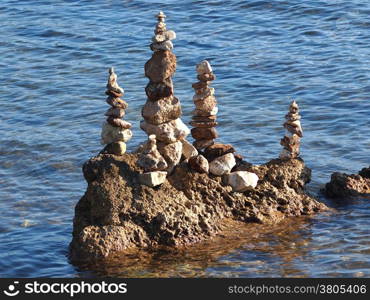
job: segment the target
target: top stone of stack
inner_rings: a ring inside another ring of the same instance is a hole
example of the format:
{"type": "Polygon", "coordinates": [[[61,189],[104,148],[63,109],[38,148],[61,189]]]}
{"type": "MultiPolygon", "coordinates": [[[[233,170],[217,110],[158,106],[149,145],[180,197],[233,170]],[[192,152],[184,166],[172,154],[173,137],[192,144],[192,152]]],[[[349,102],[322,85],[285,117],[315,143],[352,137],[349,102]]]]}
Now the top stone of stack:
{"type": "Polygon", "coordinates": [[[176,38],[176,34],[174,31],[170,30],[167,31],[165,21],[166,15],[161,11],[160,11],[157,16],[158,22],[154,31],[155,34],[152,39],[152,43],[150,46],[151,50],[154,51],[167,50],[171,51],[173,48],[173,43],[170,41],[176,38]]]}

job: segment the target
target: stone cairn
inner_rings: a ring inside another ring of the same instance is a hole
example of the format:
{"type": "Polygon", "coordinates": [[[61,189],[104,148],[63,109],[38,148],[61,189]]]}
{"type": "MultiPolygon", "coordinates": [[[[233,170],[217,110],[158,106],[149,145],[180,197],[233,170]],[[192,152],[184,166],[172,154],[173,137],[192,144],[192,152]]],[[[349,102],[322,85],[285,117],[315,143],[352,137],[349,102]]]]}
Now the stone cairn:
{"type": "Polygon", "coordinates": [[[125,109],[127,109],[128,105],[124,100],[120,99],[124,94],[124,90],[118,85],[117,80],[117,76],[114,71],[113,67],[109,69],[109,75],[106,94],[109,96],[106,101],[111,107],[106,111],[105,115],[107,118],[102,127],[101,139],[101,143],[108,145],[103,149],[102,153],[106,153],[110,154],[121,155],[126,152],[126,142],[132,138],[131,124],[121,119],[125,114],[125,109]]]}
{"type": "Polygon", "coordinates": [[[300,151],[300,140],[303,135],[303,133],[300,121],[301,117],[299,114],[299,108],[296,102],[292,101],[289,108],[289,113],[285,117],[286,121],[284,124],[284,128],[287,130],[283,139],[281,139],[280,143],[283,147],[283,148],[280,154],[280,159],[287,159],[298,158],[300,151]]]}
{"type": "MultiPolygon", "coordinates": [[[[180,102],[174,95],[173,83],[171,78],[176,69],[176,56],[172,53],[173,45],[171,41],[176,38],[175,32],[171,30],[167,30],[164,22],[166,16],[161,11],[157,16],[158,22],[156,26],[150,47],[153,52],[152,57],[145,63],[145,76],[149,78],[149,82],[145,89],[146,94],[148,98],[142,109],[142,115],[144,119],[140,124],[141,129],[147,133],[149,137],[147,144],[152,146],[142,146],[147,149],[151,148],[150,152],[155,152],[155,155],[151,155],[149,160],[147,159],[148,151],[141,152],[138,163],[146,173],[151,172],[171,172],[174,168],[180,162],[182,155],[193,155],[194,150],[191,145],[185,140],[190,131],[180,118],[182,113],[180,102]],[[158,163],[164,159],[166,165],[158,163]]],[[[142,176],[142,178],[149,178],[153,181],[154,176],[160,176],[153,173],[153,174],[142,176]]],[[[152,186],[154,184],[145,179],[143,183],[152,186]]],[[[163,178],[163,174],[159,175],[163,178]]]]}
{"type": "Polygon", "coordinates": [[[210,83],[216,78],[208,61],[205,60],[196,65],[196,67],[198,82],[191,84],[195,91],[193,99],[196,109],[192,112],[193,116],[190,124],[194,127],[191,131],[192,137],[196,140],[193,144],[196,149],[200,150],[205,148],[214,144],[214,140],[219,136],[215,127],[217,126],[216,117],[218,110],[217,101],[214,95],[215,89],[210,87],[210,83]]]}

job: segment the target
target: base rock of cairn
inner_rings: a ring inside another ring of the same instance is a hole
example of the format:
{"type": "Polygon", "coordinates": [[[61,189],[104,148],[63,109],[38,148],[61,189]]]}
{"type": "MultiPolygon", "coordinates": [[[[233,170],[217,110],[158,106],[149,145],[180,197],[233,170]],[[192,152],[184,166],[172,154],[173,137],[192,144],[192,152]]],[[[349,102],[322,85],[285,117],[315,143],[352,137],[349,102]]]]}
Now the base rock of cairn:
{"type": "MultiPolygon", "coordinates": [[[[163,183],[154,188],[141,183],[143,179],[139,178],[145,170],[138,163],[141,154],[125,154],[121,156],[101,154],[92,158],[83,165],[83,172],[88,186],[85,194],[76,205],[73,230],[73,239],[70,246],[71,260],[88,261],[99,260],[119,252],[134,248],[155,248],[159,246],[167,246],[176,247],[201,241],[221,232],[228,221],[270,224],[276,223],[289,216],[309,215],[327,209],[325,205],[319,202],[304,192],[304,185],[310,181],[311,172],[301,159],[282,160],[276,159],[263,165],[246,167],[247,163],[242,164],[247,172],[255,173],[259,177],[258,185],[243,192],[234,192],[232,187],[220,177],[194,171],[186,162],[182,163],[166,178],[162,176],[163,183]]],[[[160,173],[156,179],[147,179],[152,181],[161,180],[160,173]]]]}
{"type": "Polygon", "coordinates": [[[346,198],[366,196],[369,197],[370,195],[370,165],[368,168],[364,168],[357,174],[348,174],[336,172],[332,174],[330,182],[326,184],[325,189],[325,193],[328,197],[335,198],[346,198]]]}

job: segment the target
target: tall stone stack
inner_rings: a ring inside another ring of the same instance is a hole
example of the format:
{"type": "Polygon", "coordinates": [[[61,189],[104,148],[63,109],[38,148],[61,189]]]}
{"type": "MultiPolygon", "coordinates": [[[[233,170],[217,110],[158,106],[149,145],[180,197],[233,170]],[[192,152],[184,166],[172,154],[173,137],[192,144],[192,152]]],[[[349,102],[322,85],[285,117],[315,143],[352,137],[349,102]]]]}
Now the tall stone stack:
{"type": "Polygon", "coordinates": [[[182,113],[180,102],[174,95],[172,76],[176,69],[176,56],[172,53],[173,45],[171,41],[176,38],[175,32],[166,29],[165,16],[161,11],[157,16],[158,22],[156,26],[150,47],[153,52],[152,57],[145,63],[145,76],[149,78],[149,82],[145,89],[148,98],[142,109],[142,115],[144,119],[140,124],[141,129],[145,131],[148,135],[155,135],[156,139],[156,145],[159,152],[163,157],[167,164],[166,172],[171,172],[176,165],[180,162],[182,156],[183,146],[186,136],[190,134],[189,128],[184,124],[180,118],[182,113]]]}
{"type": "Polygon", "coordinates": [[[280,143],[283,147],[279,157],[282,159],[288,159],[297,158],[300,153],[300,140],[302,136],[303,138],[303,133],[300,121],[301,117],[299,114],[299,108],[296,102],[292,101],[289,107],[289,111],[285,117],[286,121],[284,124],[284,128],[287,130],[283,139],[281,139],[280,143]]]}
{"type": "Polygon", "coordinates": [[[191,86],[195,89],[195,94],[193,100],[196,107],[193,113],[192,120],[190,124],[194,127],[191,131],[192,137],[196,140],[193,144],[197,150],[201,150],[214,144],[214,140],[219,136],[216,129],[217,123],[216,121],[218,109],[217,105],[217,101],[214,95],[215,91],[214,88],[210,87],[210,83],[216,78],[208,61],[205,60],[197,64],[196,68],[198,81],[191,86]]]}
{"type": "Polygon", "coordinates": [[[106,101],[111,107],[106,111],[105,115],[107,118],[102,127],[101,139],[101,143],[107,145],[102,152],[111,154],[120,155],[124,154],[126,151],[126,142],[132,138],[132,131],[129,129],[133,126],[129,122],[122,120],[128,105],[126,101],[119,98],[123,96],[124,91],[118,84],[116,75],[112,66],[109,70],[109,74],[106,93],[108,96],[106,101]]]}

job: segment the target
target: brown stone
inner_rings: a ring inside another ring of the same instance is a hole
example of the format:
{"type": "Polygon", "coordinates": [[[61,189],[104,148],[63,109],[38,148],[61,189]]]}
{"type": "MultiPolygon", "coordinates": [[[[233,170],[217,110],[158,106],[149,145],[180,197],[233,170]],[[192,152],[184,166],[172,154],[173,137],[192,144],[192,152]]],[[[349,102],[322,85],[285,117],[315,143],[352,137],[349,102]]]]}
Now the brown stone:
{"type": "Polygon", "coordinates": [[[205,74],[197,75],[197,79],[201,81],[212,81],[216,79],[216,76],[212,73],[203,73],[205,74]]]}
{"type": "Polygon", "coordinates": [[[210,128],[215,127],[219,124],[216,122],[205,122],[191,121],[189,124],[194,127],[203,128],[210,128]]]}
{"type": "Polygon", "coordinates": [[[212,139],[208,140],[196,140],[193,144],[194,147],[198,150],[200,150],[205,148],[213,144],[214,144],[214,140],[212,139]]]}
{"type": "Polygon", "coordinates": [[[192,84],[193,89],[197,90],[200,89],[204,89],[208,87],[209,87],[209,83],[206,81],[200,81],[192,84]]]}
{"type": "Polygon", "coordinates": [[[217,101],[215,97],[214,96],[210,96],[200,100],[194,102],[197,110],[205,111],[210,112],[216,107],[217,103],[217,101]]]}
{"type": "Polygon", "coordinates": [[[123,93],[117,92],[113,90],[108,90],[104,93],[109,96],[111,96],[117,98],[124,96],[123,95],[123,93]]]}
{"type": "Polygon", "coordinates": [[[216,120],[217,118],[217,116],[215,115],[211,116],[193,116],[192,119],[193,121],[206,122],[212,122],[216,120]]]}
{"type": "Polygon", "coordinates": [[[152,81],[157,83],[160,82],[164,82],[168,78],[172,76],[176,69],[176,56],[170,51],[157,51],[153,53],[151,58],[146,62],[145,67],[145,75],[152,81]]]}
{"type": "Polygon", "coordinates": [[[152,124],[157,125],[174,120],[180,117],[182,113],[180,101],[175,97],[171,97],[167,98],[164,98],[154,102],[149,100],[145,104],[142,109],[142,115],[144,119],[148,122],[152,124]]]}
{"type": "Polygon", "coordinates": [[[127,102],[121,99],[112,97],[108,97],[106,100],[106,102],[110,105],[115,108],[118,108],[127,109],[128,105],[127,102]]]}
{"type": "Polygon", "coordinates": [[[209,140],[217,138],[218,136],[217,130],[214,128],[192,128],[191,131],[192,137],[197,140],[209,140]]]}
{"type": "Polygon", "coordinates": [[[125,110],[121,108],[118,108],[112,107],[106,111],[105,116],[108,116],[118,118],[122,118],[125,114],[125,110]]]}
{"type": "Polygon", "coordinates": [[[209,164],[207,160],[204,156],[200,155],[196,156],[189,158],[188,162],[191,168],[196,171],[200,173],[204,173],[208,174],[209,170],[209,164]]]}
{"type": "Polygon", "coordinates": [[[328,197],[337,198],[341,198],[358,197],[364,195],[370,196],[370,178],[363,177],[360,175],[351,174],[351,175],[343,173],[336,172],[331,175],[331,181],[325,185],[325,192],[328,197]]]}
{"type": "Polygon", "coordinates": [[[211,161],[218,157],[222,156],[229,153],[233,153],[235,152],[235,148],[231,145],[229,144],[225,144],[217,143],[207,147],[204,151],[204,156],[209,160],[207,161],[211,161]]]}
{"type": "Polygon", "coordinates": [[[108,117],[107,120],[107,122],[111,125],[115,127],[119,127],[123,129],[128,129],[132,127],[132,125],[128,122],[121,119],[112,117],[108,117]]]}
{"type": "Polygon", "coordinates": [[[146,87],[145,90],[146,94],[151,101],[156,101],[162,98],[164,98],[169,97],[173,95],[173,86],[171,78],[167,78],[164,82],[160,82],[158,83],[150,81],[146,87]]]}

